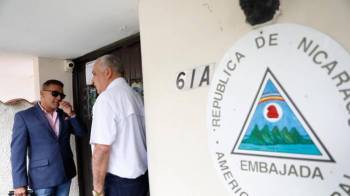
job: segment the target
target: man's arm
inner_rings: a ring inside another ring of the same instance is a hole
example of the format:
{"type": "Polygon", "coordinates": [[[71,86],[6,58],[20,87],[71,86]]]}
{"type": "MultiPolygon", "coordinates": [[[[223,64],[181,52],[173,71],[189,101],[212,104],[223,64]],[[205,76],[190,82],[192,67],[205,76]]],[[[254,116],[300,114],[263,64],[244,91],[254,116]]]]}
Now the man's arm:
{"type": "Polygon", "coordinates": [[[74,135],[78,136],[82,137],[81,136],[85,135],[86,131],[77,118],[75,112],[73,110],[72,106],[69,102],[65,101],[61,101],[60,104],[59,108],[63,110],[63,111],[70,119],[70,123],[73,128],[72,132],[73,132],[74,135]]]}
{"type": "Polygon", "coordinates": [[[73,129],[72,131],[74,135],[81,137],[85,135],[86,134],[86,130],[79,120],[75,115],[73,118],[70,118],[70,123],[73,129]]]}
{"type": "Polygon", "coordinates": [[[18,112],[15,116],[12,135],[11,148],[11,164],[12,170],[13,186],[15,189],[19,189],[23,190],[23,187],[26,187],[28,184],[27,179],[27,170],[26,157],[27,153],[28,137],[27,128],[24,121],[22,117],[18,112]]]}
{"type": "Polygon", "coordinates": [[[95,144],[94,150],[92,156],[92,162],[93,182],[93,190],[99,193],[103,192],[104,188],[104,183],[108,165],[110,153],[110,146],[108,145],[99,144],[95,144]]]}

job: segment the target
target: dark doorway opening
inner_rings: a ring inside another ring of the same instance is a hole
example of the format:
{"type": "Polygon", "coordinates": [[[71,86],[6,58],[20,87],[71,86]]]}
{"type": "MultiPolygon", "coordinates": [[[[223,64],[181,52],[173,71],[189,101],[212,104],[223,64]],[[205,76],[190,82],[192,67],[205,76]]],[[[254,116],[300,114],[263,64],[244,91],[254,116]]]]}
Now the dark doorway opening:
{"type": "Polygon", "coordinates": [[[77,162],[78,176],[80,196],[88,196],[92,195],[92,184],[91,161],[91,149],[89,144],[91,123],[92,117],[91,112],[93,104],[97,96],[96,91],[94,87],[86,84],[85,74],[86,64],[105,54],[114,54],[119,57],[125,68],[125,78],[132,87],[136,84],[137,87],[142,86],[142,68],[141,55],[140,38],[139,34],[136,34],[107,46],[87,54],[81,57],[74,59],[75,67],[73,71],[73,83],[74,105],[77,115],[87,128],[88,132],[87,136],[81,139],[76,138],[77,162]]]}

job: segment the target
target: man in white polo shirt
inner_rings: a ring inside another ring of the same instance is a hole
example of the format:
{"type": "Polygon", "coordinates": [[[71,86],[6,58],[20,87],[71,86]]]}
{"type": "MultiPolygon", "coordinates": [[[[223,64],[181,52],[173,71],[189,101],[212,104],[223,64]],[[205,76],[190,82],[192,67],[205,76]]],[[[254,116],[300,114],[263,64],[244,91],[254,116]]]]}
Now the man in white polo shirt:
{"type": "Polygon", "coordinates": [[[97,59],[93,67],[93,83],[96,88],[99,95],[93,107],[93,116],[90,143],[92,147],[93,193],[94,195],[119,196],[143,196],[147,195],[149,188],[148,184],[147,165],[147,155],[144,116],[144,109],[141,97],[133,90],[129,86],[123,77],[124,70],[118,59],[112,55],[106,55],[97,59]]]}

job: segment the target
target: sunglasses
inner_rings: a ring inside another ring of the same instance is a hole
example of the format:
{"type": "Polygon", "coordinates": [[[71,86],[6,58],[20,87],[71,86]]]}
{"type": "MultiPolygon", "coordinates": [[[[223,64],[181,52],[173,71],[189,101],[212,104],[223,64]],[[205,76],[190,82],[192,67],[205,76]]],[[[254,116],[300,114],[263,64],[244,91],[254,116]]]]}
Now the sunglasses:
{"type": "Polygon", "coordinates": [[[46,91],[51,92],[51,95],[54,97],[60,96],[60,97],[62,100],[67,96],[63,93],[61,93],[57,91],[47,90],[43,90],[46,91]]]}

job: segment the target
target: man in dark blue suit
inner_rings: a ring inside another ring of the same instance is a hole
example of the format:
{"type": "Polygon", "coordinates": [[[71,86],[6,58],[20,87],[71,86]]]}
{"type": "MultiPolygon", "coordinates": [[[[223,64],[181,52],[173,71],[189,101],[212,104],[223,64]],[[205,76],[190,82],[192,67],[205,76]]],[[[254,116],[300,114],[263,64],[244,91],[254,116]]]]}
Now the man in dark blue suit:
{"type": "Polygon", "coordinates": [[[78,121],[70,103],[63,101],[65,96],[63,92],[63,83],[57,80],[48,80],[42,86],[40,94],[40,101],[32,107],[26,110],[16,113],[14,121],[11,148],[11,158],[13,185],[15,189],[15,195],[20,196],[24,195],[28,186],[33,189],[36,195],[41,196],[68,196],[72,177],[76,176],[76,171],[72,151],[70,145],[70,135],[82,136],[85,132],[78,121]],[[27,154],[29,162],[27,169],[27,154]]]}

